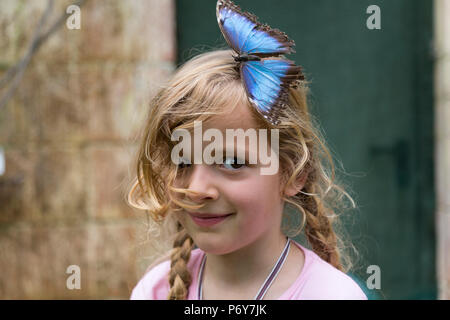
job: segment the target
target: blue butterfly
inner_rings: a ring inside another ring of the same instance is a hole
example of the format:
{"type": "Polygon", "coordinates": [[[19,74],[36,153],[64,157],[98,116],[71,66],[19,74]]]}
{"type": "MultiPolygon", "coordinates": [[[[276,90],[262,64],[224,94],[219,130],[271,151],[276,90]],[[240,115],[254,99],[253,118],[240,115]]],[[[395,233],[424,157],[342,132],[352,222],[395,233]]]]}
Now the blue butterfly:
{"type": "Polygon", "coordinates": [[[269,26],[261,24],[253,14],[241,11],[240,7],[228,0],[218,0],[216,10],[217,20],[222,33],[229,46],[236,52],[235,61],[240,62],[240,74],[250,101],[257,111],[273,124],[279,124],[278,117],[281,109],[288,103],[288,88],[298,80],[304,80],[300,66],[296,66],[293,62],[280,57],[281,55],[295,52],[293,48],[295,44],[286,34],[277,29],[273,29],[269,26]]]}

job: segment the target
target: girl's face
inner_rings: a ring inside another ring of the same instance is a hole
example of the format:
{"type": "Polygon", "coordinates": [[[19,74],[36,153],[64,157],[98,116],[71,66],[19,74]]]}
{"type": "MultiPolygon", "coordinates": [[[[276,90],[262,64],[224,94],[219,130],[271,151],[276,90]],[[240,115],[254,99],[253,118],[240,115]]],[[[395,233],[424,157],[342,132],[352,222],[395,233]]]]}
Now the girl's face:
{"type": "MultiPolygon", "coordinates": [[[[196,192],[196,195],[186,195],[186,200],[199,204],[205,204],[202,208],[195,210],[184,210],[176,212],[176,217],[191,236],[197,246],[206,252],[213,254],[226,254],[239,249],[259,239],[280,239],[283,202],[281,198],[281,183],[279,170],[273,175],[261,175],[261,165],[258,158],[258,164],[233,164],[233,158],[227,158],[224,151],[224,164],[204,164],[180,165],[178,170],[187,170],[181,182],[181,178],[175,181],[175,186],[184,187],[196,192]],[[210,214],[219,215],[232,214],[215,224],[205,225],[201,223],[209,220],[194,218],[202,214],[210,214]]],[[[202,131],[212,128],[220,130],[224,138],[224,150],[230,145],[230,141],[226,141],[226,129],[241,129],[246,130],[252,128],[258,132],[256,123],[252,116],[248,106],[243,104],[236,107],[233,112],[224,116],[217,116],[206,123],[202,123],[202,131]]],[[[259,152],[256,150],[249,150],[248,138],[240,142],[235,138],[235,148],[245,148],[247,158],[250,152],[259,152]]],[[[203,142],[203,149],[211,142],[203,142]]],[[[266,135],[270,140],[270,134],[266,135]]]]}

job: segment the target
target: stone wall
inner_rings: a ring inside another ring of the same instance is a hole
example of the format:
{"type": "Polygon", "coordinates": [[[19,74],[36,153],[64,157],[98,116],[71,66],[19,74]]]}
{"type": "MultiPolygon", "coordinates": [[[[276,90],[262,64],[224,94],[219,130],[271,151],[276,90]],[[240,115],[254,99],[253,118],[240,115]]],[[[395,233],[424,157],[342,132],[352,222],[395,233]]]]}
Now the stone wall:
{"type": "MultiPolygon", "coordinates": [[[[94,1],[90,0],[81,7],[81,30],[69,30],[64,24],[47,40],[33,57],[14,96],[0,113],[0,144],[5,156],[5,172],[0,177],[0,299],[95,298],[128,298],[146,263],[141,258],[139,246],[144,214],[128,207],[125,199],[130,179],[134,173],[133,160],[137,145],[134,138],[147,112],[149,98],[154,94],[159,85],[173,70],[175,58],[174,4],[172,0],[114,0],[94,1]],[[81,290],[66,289],[66,268],[70,265],[79,265],[81,272],[81,290]]],[[[47,0],[24,1],[4,0],[0,2],[0,79],[6,70],[25,54],[39,20],[47,5],[47,0]]],[[[56,1],[46,28],[60,16],[73,1],[56,1]]]]}
{"type": "Polygon", "coordinates": [[[436,51],[435,72],[435,112],[436,120],[435,135],[436,139],[435,144],[436,152],[435,156],[436,162],[436,183],[437,197],[436,202],[437,206],[436,231],[439,299],[450,299],[450,124],[450,12],[450,2],[446,0],[435,0],[435,47],[436,51]]]}

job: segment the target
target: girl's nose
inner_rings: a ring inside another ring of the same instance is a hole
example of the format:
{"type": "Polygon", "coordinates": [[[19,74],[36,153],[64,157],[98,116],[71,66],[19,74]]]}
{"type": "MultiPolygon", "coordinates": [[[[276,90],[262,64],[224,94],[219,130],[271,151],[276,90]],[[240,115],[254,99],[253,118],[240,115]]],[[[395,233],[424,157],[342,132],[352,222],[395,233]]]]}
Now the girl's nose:
{"type": "Polygon", "coordinates": [[[188,189],[195,192],[195,194],[188,193],[187,197],[191,200],[199,203],[206,200],[215,200],[218,198],[219,194],[214,182],[213,176],[211,170],[208,165],[202,164],[194,164],[192,170],[189,183],[188,189]]]}

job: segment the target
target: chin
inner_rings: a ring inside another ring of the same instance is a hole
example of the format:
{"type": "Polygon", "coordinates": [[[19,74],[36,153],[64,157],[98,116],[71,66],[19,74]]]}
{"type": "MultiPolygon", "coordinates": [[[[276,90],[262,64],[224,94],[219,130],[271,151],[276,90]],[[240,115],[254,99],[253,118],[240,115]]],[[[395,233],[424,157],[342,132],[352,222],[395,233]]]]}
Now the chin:
{"type": "Polygon", "coordinates": [[[233,251],[231,247],[219,239],[218,238],[215,242],[214,239],[212,242],[210,235],[205,236],[194,239],[195,245],[203,251],[210,254],[217,255],[223,255],[233,251]]]}

